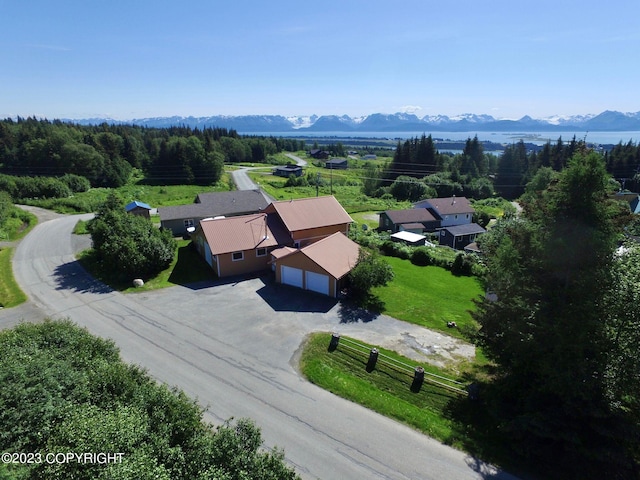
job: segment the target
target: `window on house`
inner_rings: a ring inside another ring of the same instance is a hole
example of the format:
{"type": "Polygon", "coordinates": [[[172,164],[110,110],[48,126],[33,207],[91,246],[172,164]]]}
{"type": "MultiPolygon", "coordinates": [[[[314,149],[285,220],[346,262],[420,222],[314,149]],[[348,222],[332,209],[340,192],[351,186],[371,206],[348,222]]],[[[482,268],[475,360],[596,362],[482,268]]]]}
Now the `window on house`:
{"type": "Polygon", "coordinates": [[[234,261],[238,261],[243,260],[244,256],[242,251],[238,251],[240,252],[233,252],[232,255],[232,260],[234,261]]]}
{"type": "Polygon", "coordinates": [[[265,248],[258,248],[256,251],[256,256],[258,257],[262,257],[267,255],[267,249],[265,248]]]}
{"type": "Polygon", "coordinates": [[[192,227],[194,227],[194,223],[193,219],[185,219],[184,221],[184,225],[185,229],[192,227]]]}

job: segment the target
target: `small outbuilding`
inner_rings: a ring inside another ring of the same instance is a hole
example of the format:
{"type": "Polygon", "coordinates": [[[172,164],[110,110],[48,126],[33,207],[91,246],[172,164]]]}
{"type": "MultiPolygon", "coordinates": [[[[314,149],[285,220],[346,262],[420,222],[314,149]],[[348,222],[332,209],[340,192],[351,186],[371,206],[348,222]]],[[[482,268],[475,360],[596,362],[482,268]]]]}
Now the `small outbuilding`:
{"type": "Polygon", "coordinates": [[[150,220],[150,212],[152,208],[148,204],[141,202],[137,201],[133,201],[125,206],[125,211],[130,214],[144,217],[150,220]]]}
{"type": "Polygon", "coordinates": [[[440,245],[445,245],[457,250],[463,250],[468,245],[475,241],[478,235],[487,232],[484,228],[475,223],[466,224],[446,227],[440,230],[440,237],[439,241],[440,245]]]}
{"type": "Polygon", "coordinates": [[[426,240],[426,236],[408,231],[401,231],[391,235],[391,238],[393,241],[400,242],[413,246],[421,246],[425,245],[426,240]]]}
{"type": "Polygon", "coordinates": [[[344,170],[348,168],[348,162],[346,158],[332,158],[334,159],[327,160],[325,163],[325,168],[330,169],[340,169],[344,170]]]}
{"type": "Polygon", "coordinates": [[[302,176],[303,170],[301,166],[290,164],[286,164],[288,165],[278,166],[273,169],[273,174],[277,176],[286,177],[292,176],[298,177],[302,176]]]}

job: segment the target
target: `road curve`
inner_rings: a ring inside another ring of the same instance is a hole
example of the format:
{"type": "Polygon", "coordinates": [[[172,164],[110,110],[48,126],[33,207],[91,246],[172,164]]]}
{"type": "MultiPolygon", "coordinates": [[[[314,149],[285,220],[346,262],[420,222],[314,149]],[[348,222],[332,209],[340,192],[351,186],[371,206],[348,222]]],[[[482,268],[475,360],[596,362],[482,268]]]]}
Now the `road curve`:
{"type": "MultiPolygon", "coordinates": [[[[157,380],[180,388],[208,408],[205,418],[216,424],[231,417],[251,417],[261,427],[266,447],[277,446],[285,449],[287,459],[304,479],[451,479],[514,478],[460,452],[445,446],[407,427],[333,395],[303,380],[295,369],[295,355],[304,337],[313,330],[339,330],[345,334],[356,335],[359,330],[395,331],[408,326],[387,317],[366,323],[339,324],[339,305],[323,298],[286,294],[291,291],[258,279],[237,282],[173,287],[165,290],[125,295],[113,291],[88,275],[73,258],[79,246],[77,237],[70,234],[79,216],[54,218],[40,224],[19,243],[14,256],[14,273],[18,282],[30,298],[30,305],[53,318],[68,317],[97,335],[115,340],[125,361],[141,365],[157,380]]],[[[0,311],[0,325],[5,313],[0,311]]]]}

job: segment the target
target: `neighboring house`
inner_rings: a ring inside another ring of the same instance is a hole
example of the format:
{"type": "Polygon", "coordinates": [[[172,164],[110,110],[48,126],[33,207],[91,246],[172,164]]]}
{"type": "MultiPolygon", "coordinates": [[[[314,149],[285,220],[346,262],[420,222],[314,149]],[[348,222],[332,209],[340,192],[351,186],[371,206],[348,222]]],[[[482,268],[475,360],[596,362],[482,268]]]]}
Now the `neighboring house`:
{"type": "Polygon", "coordinates": [[[310,150],[309,154],[312,158],[319,159],[325,159],[329,158],[330,153],[326,151],[319,149],[314,149],[310,150]]]}
{"type": "Polygon", "coordinates": [[[362,157],[363,160],[373,160],[377,159],[377,156],[374,154],[367,154],[362,157]]]}
{"type": "Polygon", "coordinates": [[[407,231],[420,234],[426,231],[432,232],[440,227],[440,222],[430,211],[425,208],[414,208],[405,210],[390,210],[383,212],[379,215],[379,230],[383,231],[390,230],[393,234],[402,231],[407,231]]]}
{"type": "Polygon", "coordinates": [[[330,169],[347,169],[348,167],[348,163],[347,159],[343,158],[336,158],[328,160],[325,163],[325,168],[330,169]]]}
{"type": "Polygon", "coordinates": [[[639,194],[626,191],[620,191],[610,197],[616,200],[626,203],[629,207],[631,214],[640,214],[640,198],[639,194]]]}
{"type": "Polygon", "coordinates": [[[462,250],[470,244],[475,241],[477,236],[487,231],[484,228],[474,223],[459,225],[446,227],[440,230],[439,244],[448,246],[457,250],[462,250]]]}
{"type": "Polygon", "coordinates": [[[303,247],[337,232],[341,232],[347,235],[352,219],[336,199],[332,196],[316,197],[296,199],[284,201],[273,202],[265,208],[264,212],[269,214],[276,213],[290,233],[294,247],[303,247]]]}
{"type": "Polygon", "coordinates": [[[150,220],[150,214],[151,208],[148,204],[141,202],[137,201],[133,201],[125,206],[125,211],[130,214],[135,215],[142,216],[150,220]]]}
{"type": "Polygon", "coordinates": [[[278,166],[274,168],[272,173],[277,176],[288,177],[292,175],[296,177],[302,176],[303,170],[301,166],[290,164],[282,166],[278,166]]]}
{"type": "Polygon", "coordinates": [[[162,228],[171,230],[174,236],[180,236],[186,234],[189,228],[195,228],[203,219],[221,216],[236,216],[260,212],[270,203],[260,190],[240,190],[238,191],[212,192],[198,194],[193,204],[166,207],[160,207],[158,211],[162,228]]]}
{"type": "Polygon", "coordinates": [[[414,209],[427,208],[433,214],[436,219],[440,220],[440,227],[444,227],[468,224],[472,222],[473,215],[475,211],[466,197],[458,197],[454,196],[453,197],[426,199],[414,204],[414,209]]]}
{"type": "Polygon", "coordinates": [[[359,246],[342,233],[338,232],[300,249],[285,247],[273,251],[271,255],[272,268],[275,272],[276,282],[312,291],[333,297],[336,297],[344,285],[347,275],[357,263],[359,252],[359,246]]]}
{"type": "Polygon", "coordinates": [[[277,216],[259,213],[250,215],[223,218],[202,220],[192,236],[192,240],[197,250],[219,277],[247,274],[268,269],[272,250],[290,242],[290,236],[277,216]]]}

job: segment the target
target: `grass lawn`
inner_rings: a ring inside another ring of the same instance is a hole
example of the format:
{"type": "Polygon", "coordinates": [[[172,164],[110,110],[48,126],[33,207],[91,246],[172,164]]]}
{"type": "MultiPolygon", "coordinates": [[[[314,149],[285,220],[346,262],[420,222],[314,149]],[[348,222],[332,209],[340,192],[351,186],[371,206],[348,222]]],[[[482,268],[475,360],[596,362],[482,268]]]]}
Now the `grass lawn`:
{"type": "MultiPolygon", "coordinates": [[[[509,462],[511,455],[508,447],[498,436],[496,426],[484,411],[481,402],[473,402],[465,396],[445,389],[425,381],[418,393],[411,390],[412,377],[382,364],[379,359],[376,368],[368,374],[366,367],[368,357],[343,347],[343,337],[337,349],[329,352],[330,333],[317,333],[310,336],[304,346],[300,361],[301,372],[311,382],[343,398],[347,399],[407,425],[442,442],[490,462],[514,468],[509,462]]],[[[381,353],[412,366],[415,362],[376,346],[381,353]]],[[[428,365],[420,365],[428,372],[451,377],[453,373],[428,365]]]]}
{"type": "Polygon", "coordinates": [[[175,259],[170,266],[155,277],[145,280],[145,286],[137,288],[132,286],[133,279],[124,278],[120,275],[104,271],[95,257],[92,249],[83,251],[78,255],[78,259],[86,270],[92,275],[116,290],[126,293],[139,292],[164,288],[176,285],[183,285],[212,279],[215,275],[213,271],[190,245],[190,240],[178,240],[175,259]]]}
{"type": "Polygon", "coordinates": [[[474,324],[469,312],[475,308],[472,299],[480,297],[483,293],[480,283],[476,277],[456,276],[447,270],[434,266],[419,267],[406,260],[393,257],[383,257],[393,268],[395,278],[386,286],[372,289],[372,294],[378,297],[384,306],[384,313],[392,317],[432,329],[443,331],[454,336],[461,336],[459,329],[448,329],[445,323],[453,321],[461,328],[474,324]]]}
{"type": "Polygon", "coordinates": [[[13,276],[11,261],[14,249],[12,248],[2,248],[0,251],[0,306],[7,308],[16,306],[26,301],[27,299],[26,295],[22,292],[13,276]]]}

